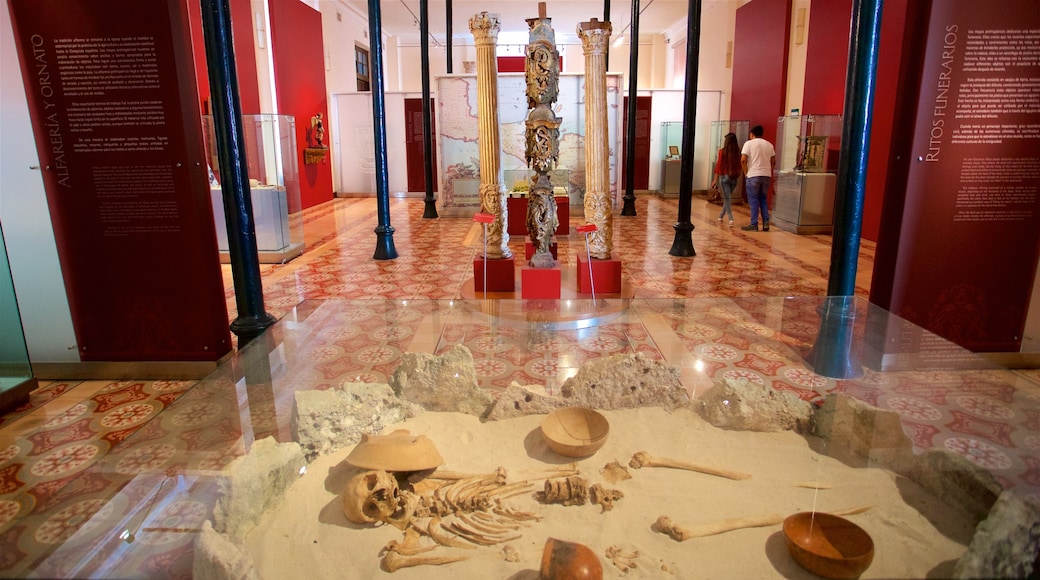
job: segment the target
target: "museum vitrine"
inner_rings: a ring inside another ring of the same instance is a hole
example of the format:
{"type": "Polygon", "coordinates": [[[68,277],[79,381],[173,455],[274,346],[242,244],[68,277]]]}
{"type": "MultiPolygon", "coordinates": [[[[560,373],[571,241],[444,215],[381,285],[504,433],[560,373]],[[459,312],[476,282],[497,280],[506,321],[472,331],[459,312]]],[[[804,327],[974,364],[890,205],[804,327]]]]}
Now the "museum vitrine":
{"type": "Polygon", "coordinates": [[[773,225],[782,229],[800,234],[818,234],[831,233],[833,226],[833,209],[841,141],[842,119],[841,115],[824,115],[806,114],[780,117],[777,125],[775,198],[771,218],[773,225]]]}

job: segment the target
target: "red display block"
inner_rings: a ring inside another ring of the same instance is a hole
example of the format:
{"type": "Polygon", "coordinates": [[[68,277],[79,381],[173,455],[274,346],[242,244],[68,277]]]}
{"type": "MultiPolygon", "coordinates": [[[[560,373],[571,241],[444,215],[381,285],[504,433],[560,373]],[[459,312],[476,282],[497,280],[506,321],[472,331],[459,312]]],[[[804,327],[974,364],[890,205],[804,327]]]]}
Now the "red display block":
{"type": "MultiPolygon", "coordinates": [[[[592,259],[592,274],[596,293],[620,293],[622,288],[622,274],[621,261],[616,259],[592,259]]],[[[577,257],[577,272],[578,288],[580,293],[592,294],[592,286],[589,275],[589,262],[586,254],[578,252],[577,257]]]]}
{"type": "Polygon", "coordinates": [[[562,271],[558,263],[552,268],[537,268],[526,266],[521,268],[522,279],[521,284],[521,296],[525,299],[561,299],[561,287],[562,271]]]}
{"type": "MultiPolygon", "coordinates": [[[[515,258],[504,258],[502,259],[490,259],[486,261],[487,281],[486,291],[491,292],[513,292],[515,288],[515,258]]],[[[474,292],[481,293],[485,292],[484,279],[485,259],[478,258],[473,261],[474,283],[474,292]]]]}
{"type": "MultiPolygon", "coordinates": [[[[535,252],[535,247],[533,243],[529,241],[525,243],[525,259],[529,261],[535,252]]],[[[554,259],[558,259],[558,246],[555,242],[550,244],[550,251],[554,259]]]]}
{"type": "MultiPolygon", "coordinates": [[[[528,235],[526,220],[528,205],[528,197],[507,197],[507,233],[511,235],[528,235]]],[[[557,207],[558,227],[554,233],[558,235],[569,235],[569,224],[570,215],[569,198],[565,196],[555,196],[557,207]]]]}

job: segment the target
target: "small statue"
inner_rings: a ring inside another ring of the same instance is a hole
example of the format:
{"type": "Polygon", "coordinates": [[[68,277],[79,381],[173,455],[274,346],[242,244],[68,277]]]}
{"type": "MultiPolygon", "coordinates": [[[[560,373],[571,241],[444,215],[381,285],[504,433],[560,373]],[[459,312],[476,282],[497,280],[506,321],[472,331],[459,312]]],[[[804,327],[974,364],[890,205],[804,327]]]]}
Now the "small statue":
{"type": "Polygon", "coordinates": [[[324,142],[325,131],[322,118],[322,114],[319,113],[311,118],[311,133],[315,141],[318,148],[325,148],[324,142]]]}

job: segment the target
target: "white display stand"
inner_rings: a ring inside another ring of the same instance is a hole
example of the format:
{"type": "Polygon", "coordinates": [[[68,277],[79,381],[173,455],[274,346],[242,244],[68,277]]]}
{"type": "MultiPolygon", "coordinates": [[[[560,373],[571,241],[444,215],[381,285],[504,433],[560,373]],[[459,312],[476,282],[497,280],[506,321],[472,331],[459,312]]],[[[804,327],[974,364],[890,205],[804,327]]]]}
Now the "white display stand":
{"type": "MultiPolygon", "coordinates": [[[[282,263],[294,258],[304,251],[304,244],[300,242],[293,242],[290,235],[289,220],[287,205],[286,189],[281,186],[254,186],[250,188],[259,262],[264,263],[282,263]]],[[[218,242],[222,263],[229,263],[229,247],[222,189],[214,186],[210,191],[218,242]]]]}

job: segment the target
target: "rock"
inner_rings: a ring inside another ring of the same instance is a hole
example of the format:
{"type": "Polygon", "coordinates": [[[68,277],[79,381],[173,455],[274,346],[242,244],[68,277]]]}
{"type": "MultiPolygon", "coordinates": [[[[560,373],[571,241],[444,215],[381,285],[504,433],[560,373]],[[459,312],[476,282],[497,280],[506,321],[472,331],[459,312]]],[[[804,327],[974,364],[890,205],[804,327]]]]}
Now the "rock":
{"type": "Polygon", "coordinates": [[[223,535],[215,531],[210,521],[206,520],[203,524],[202,530],[195,540],[193,559],[193,578],[204,578],[210,580],[260,580],[261,578],[248,554],[242,551],[238,545],[229,540],[223,535]]]}
{"type": "Polygon", "coordinates": [[[401,364],[395,371],[389,383],[395,394],[407,400],[420,405],[428,411],[460,412],[483,417],[493,399],[492,395],[479,387],[472,354],[466,346],[456,345],[442,356],[420,353],[404,353],[401,364]]]}
{"type": "Polygon", "coordinates": [[[869,465],[889,469],[910,479],[949,505],[980,521],[985,517],[1001,492],[1002,486],[988,471],[973,464],[961,455],[942,449],[932,449],[916,454],[911,441],[903,430],[901,420],[897,413],[880,409],[846,396],[833,394],[827,396],[822,406],[814,413],[814,433],[840,448],[867,460],[869,465]]]}
{"type": "Polygon", "coordinates": [[[569,405],[563,401],[547,394],[544,387],[540,385],[522,385],[514,382],[496,397],[487,414],[486,420],[500,420],[535,414],[548,414],[555,410],[569,405]]]}
{"type": "Polygon", "coordinates": [[[799,432],[808,432],[813,414],[812,405],[789,392],[776,390],[766,386],[748,382],[744,379],[732,380],[726,379],[716,381],[714,386],[696,399],[695,406],[702,418],[716,427],[759,432],[778,432],[788,430],[799,432]]]}
{"type": "Polygon", "coordinates": [[[584,363],[576,375],[565,381],[560,390],[561,406],[575,406],[605,410],[659,406],[667,410],[689,405],[689,398],[686,390],[679,382],[679,368],[652,359],[640,353],[609,356],[584,363]]]}
{"type": "Polygon", "coordinates": [[[894,450],[912,450],[912,443],[903,430],[900,416],[896,412],[882,410],[846,396],[831,394],[826,396],[823,405],[815,411],[813,433],[851,451],[860,457],[869,458],[878,453],[890,453],[894,450]]]}
{"type": "Polygon", "coordinates": [[[247,454],[237,458],[228,465],[227,475],[218,479],[219,496],[213,511],[214,529],[229,536],[233,540],[241,539],[260,519],[263,513],[277,506],[286,491],[300,476],[301,469],[306,465],[301,446],[294,442],[278,444],[271,436],[255,442],[247,454]]]}
{"type": "Polygon", "coordinates": [[[978,525],[970,546],[954,567],[954,578],[1032,578],[1040,551],[1040,508],[1027,502],[1010,491],[1003,491],[985,520],[978,525]]]}
{"type": "Polygon", "coordinates": [[[322,391],[297,391],[291,422],[291,432],[293,439],[301,445],[308,461],[359,442],[363,434],[378,434],[387,426],[422,414],[422,408],[397,397],[389,385],[376,383],[354,383],[346,382],[335,388],[322,391]]]}

